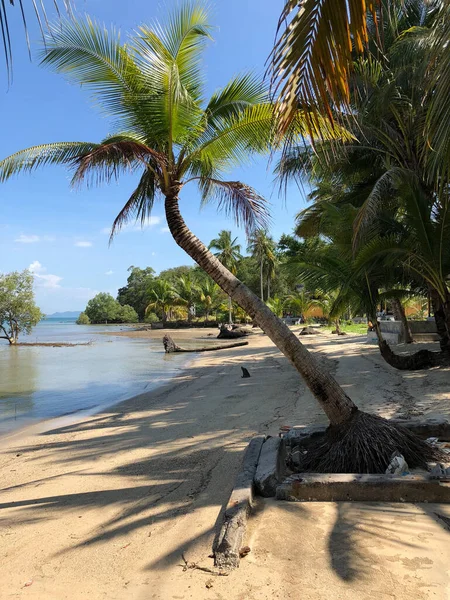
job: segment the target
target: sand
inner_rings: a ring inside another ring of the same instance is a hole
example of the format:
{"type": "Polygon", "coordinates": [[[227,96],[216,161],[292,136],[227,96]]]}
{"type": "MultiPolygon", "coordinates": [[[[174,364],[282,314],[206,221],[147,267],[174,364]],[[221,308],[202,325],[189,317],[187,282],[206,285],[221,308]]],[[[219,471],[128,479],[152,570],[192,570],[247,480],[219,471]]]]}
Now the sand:
{"type": "MultiPolygon", "coordinates": [[[[277,435],[280,426],[327,421],[290,364],[264,335],[257,333],[246,347],[197,356],[188,368],[166,386],[134,398],[78,422],[50,423],[2,439],[0,459],[1,489],[0,512],[0,598],[24,598],[37,600],[120,599],[262,600],[275,598],[312,599],[449,599],[449,547],[450,511],[446,505],[314,503],[298,504],[260,500],[256,514],[250,521],[247,541],[252,551],[229,577],[220,577],[195,569],[183,570],[183,558],[212,569],[211,546],[247,441],[257,433],[277,435]],[[248,367],[252,378],[242,380],[240,366],[248,367]]],[[[395,371],[382,360],[376,348],[367,346],[361,336],[338,337],[324,334],[305,339],[360,407],[385,416],[450,415],[449,368],[410,373],[395,371]]],[[[209,331],[172,331],[173,338],[182,344],[209,331]]],[[[163,331],[123,333],[162,339],[163,331]]]]}

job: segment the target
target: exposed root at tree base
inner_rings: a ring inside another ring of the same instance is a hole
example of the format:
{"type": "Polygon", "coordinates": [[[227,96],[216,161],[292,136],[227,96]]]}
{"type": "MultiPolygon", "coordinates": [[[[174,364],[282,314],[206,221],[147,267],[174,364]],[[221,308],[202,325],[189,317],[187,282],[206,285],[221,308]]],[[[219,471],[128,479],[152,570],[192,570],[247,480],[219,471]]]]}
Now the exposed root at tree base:
{"type": "Polygon", "coordinates": [[[375,415],[357,411],[349,422],[336,426],[329,427],[324,437],[308,446],[307,453],[303,455],[299,472],[340,473],[384,473],[391,459],[393,452],[397,451],[401,453],[410,467],[419,467],[426,468],[427,462],[443,460],[445,458],[439,449],[430,445],[407,429],[375,415]]]}

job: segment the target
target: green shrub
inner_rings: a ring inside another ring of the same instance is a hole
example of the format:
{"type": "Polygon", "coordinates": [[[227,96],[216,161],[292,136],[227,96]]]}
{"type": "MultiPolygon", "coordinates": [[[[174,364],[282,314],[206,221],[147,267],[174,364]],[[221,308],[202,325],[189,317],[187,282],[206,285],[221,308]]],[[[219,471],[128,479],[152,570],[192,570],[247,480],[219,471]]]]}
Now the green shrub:
{"type": "Polygon", "coordinates": [[[144,322],[147,323],[152,323],[159,322],[160,320],[160,318],[153,312],[149,312],[145,317],[144,322]]]}
{"type": "Polygon", "coordinates": [[[89,325],[91,322],[89,318],[86,314],[85,312],[81,312],[76,322],[76,324],[83,325],[89,325]]]}

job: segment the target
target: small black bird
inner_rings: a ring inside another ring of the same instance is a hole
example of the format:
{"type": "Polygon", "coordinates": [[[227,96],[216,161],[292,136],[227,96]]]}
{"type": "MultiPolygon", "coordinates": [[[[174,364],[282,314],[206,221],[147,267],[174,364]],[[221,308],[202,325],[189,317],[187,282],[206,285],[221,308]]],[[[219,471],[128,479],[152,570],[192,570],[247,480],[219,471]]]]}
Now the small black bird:
{"type": "Polygon", "coordinates": [[[250,377],[250,373],[249,372],[245,367],[241,367],[242,371],[242,378],[248,378],[250,377]]]}

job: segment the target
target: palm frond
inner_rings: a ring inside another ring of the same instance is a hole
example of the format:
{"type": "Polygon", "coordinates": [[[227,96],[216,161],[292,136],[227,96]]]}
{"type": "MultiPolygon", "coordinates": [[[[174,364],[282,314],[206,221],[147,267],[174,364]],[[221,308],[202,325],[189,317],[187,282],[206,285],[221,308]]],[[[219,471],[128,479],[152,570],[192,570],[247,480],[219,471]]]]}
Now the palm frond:
{"type": "Polygon", "coordinates": [[[146,170],[142,176],[136,188],[115,219],[112,226],[110,237],[110,244],[118,231],[128,222],[133,218],[138,221],[143,225],[150,216],[154,203],[157,189],[154,172],[150,170],[146,170]]]}
{"type": "MultiPolygon", "coordinates": [[[[23,0],[9,0],[7,5],[5,0],[1,0],[0,5],[0,34],[2,38],[4,55],[8,80],[10,82],[12,75],[13,57],[12,52],[11,35],[9,25],[9,9],[14,8],[16,5],[20,10],[27,46],[31,57],[30,44],[28,32],[27,15],[28,10],[25,9],[23,0]]],[[[44,25],[43,20],[45,21],[45,25],[48,26],[46,7],[44,0],[33,0],[27,3],[31,5],[35,17],[40,29],[41,34],[44,38],[44,25]]],[[[62,5],[69,16],[72,16],[72,0],[51,0],[47,3],[53,6],[60,17],[60,11],[59,7],[62,5]]]]}
{"type": "Polygon", "coordinates": [[[5,181],[14,175],[24,172],[30,172],[39,167],[54,164],[63,164],[71,166],[75,160],[97,148],[98,144],[86,142],[58,142],[31,147],[18,152],[0,161],[0,182],[5,181]]]}
{"type": "Polygon", "coordinates": [[[200,187],[202,194],[202,205],[204,205],[212,200],[216,201],[219,210],[232,217],[238,226],[243,226],[248,235],[257,228],[267,228],[270,217],[268,213],[267,201],[261,196],[251,187],[238,181],[223,181],[210,178],[200,180],[200,187]]]}
{"type": "Polygon", "coordinates": [[[376,12],[380,5],[380,0],[352,0],[351,2],[330,0],[288,0],[280,17],[278,29],[278,38],[271,56],[271,73],[273,94],[278,97],[278,131],[280,136],[285,135],[299,107],[309,109],[307,119],[311,129],[316,128],[318,115],[327,116],[333,123],[333,106],[349,106],[349,78],[353,63],[353,50],[362,54],[368,40],[368,28],[367,13],[371,12],[376,23],[376,12]]]}
{"type": "Polygon", "coordinates": [[[94,183],[98,185],[104,182],[108,182],[117,177],[124,171],[132,172],[137,168],[152,169],[155,174],[160,175],[162,169],[166,164],[166,159],[163,155],[142,143],[139,139],[129,134],[121,134],[108,137],[90,151],[74,159],[72,163],[76,170],[72,180],[72,184],[79,184],[89,177],[94,178],[94,183]]]}
{"type": "Polygon", "coordinates": [[[125,118],[129,117],[130,108],[134,110],[134,119],[145,96],[153,96],[157,91],[151,89],[142,90],[139,70],[126,46],[121,44],[119,33],[113,29],[110,31],[87,16],[85,20],[68,21],[50,26],[50,32],[46,37],[46,45],[42,53],[42,64],[66,76],[69,80],[83,85],[91,89],[96,103],[100,103],[108,115],[125,118]]]}

